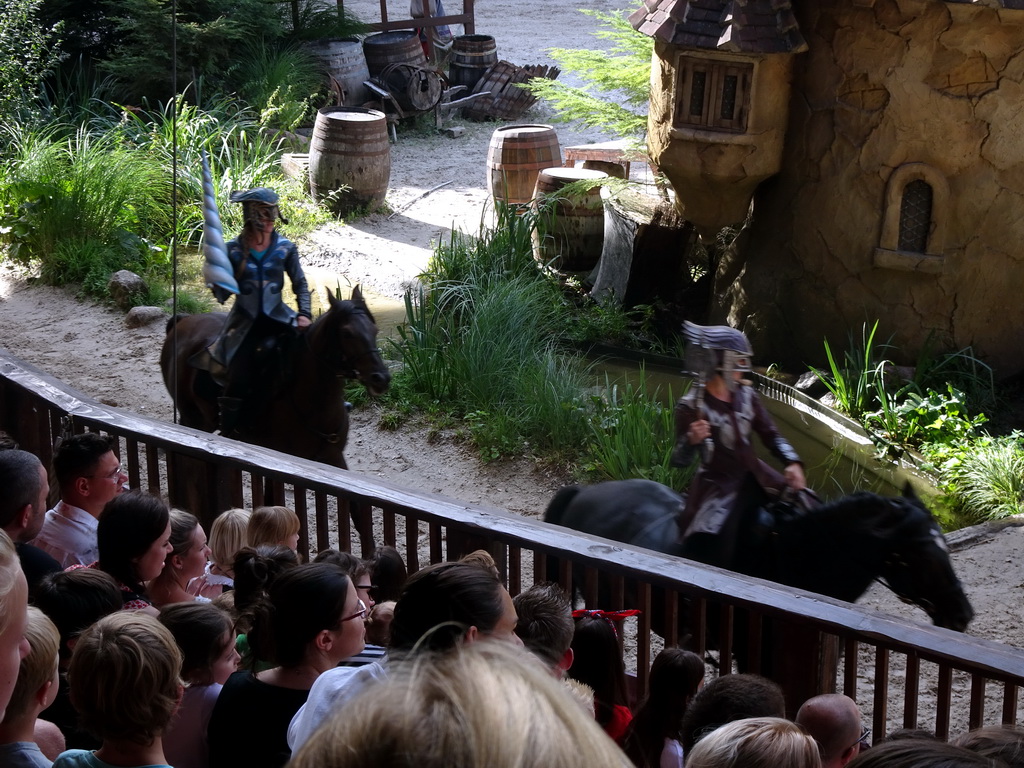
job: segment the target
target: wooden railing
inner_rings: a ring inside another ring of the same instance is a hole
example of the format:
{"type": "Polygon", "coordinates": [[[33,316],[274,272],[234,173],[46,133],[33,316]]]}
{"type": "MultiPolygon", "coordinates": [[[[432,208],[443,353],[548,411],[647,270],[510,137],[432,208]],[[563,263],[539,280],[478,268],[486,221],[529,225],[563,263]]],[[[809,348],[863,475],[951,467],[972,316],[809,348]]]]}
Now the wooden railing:
{"type": "Polygon", "coordinates": [[[474,508],[456,501],[102,406],[0,349],[0,426],[48,463],[54,438],[63,431],[97,430],[117,436],[131,485],[163,494],[209,523],[218,512],[230,506],[287,502],[303,519],[300,546],[312,551],[331,546],[368,552],[374,542],[358,540],[349,516],[372,522],[375,541],[398,547],[412,572],[427,563],[451,559],[484,544],[498,560],[513,595],[535,582],[551,580],[569,586],[573,577],[588,607],[638,608],[643,612],[625,625],[626,651],[635,660],[638,694],[644,694],[649,663],[661,644],[676,644],[687,630],[691,649],[704,653],[715,636],[720,670],[733,670],[733,652],[752,659],[750,671],[760,671],[761,652],[772,642],[781,649],[773,675],[785,687],[791,708],[812,694],[839,690],[856,699],[878,736],[898,727],[931,729],[941,737],[983,724],[1023,722],[1018,692],[1024,680],[1024,651],[948,630],[904,621],[824,597],[552,526],[497,510],[474,508]],[[651,627],[661,622],[663,639],[651,627]],[[679,619],[689,617],[686,631],[679,619]]]}

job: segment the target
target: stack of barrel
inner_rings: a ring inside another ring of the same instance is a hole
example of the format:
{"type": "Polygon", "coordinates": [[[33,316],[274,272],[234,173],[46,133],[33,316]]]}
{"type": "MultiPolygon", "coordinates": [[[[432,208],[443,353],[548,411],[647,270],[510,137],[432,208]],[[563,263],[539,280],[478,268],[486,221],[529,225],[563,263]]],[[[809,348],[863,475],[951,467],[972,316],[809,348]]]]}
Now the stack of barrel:
{"type": "Polygon", "coordinates": [[[534,234],[534,257],[540,263],[561,272],[573,274],[590,273],[601,256],[604,234],[604,213],[599,181],[609,175],[600,171],[562,167],[561,152],[556,133],[551,125],[511,125],[494,130],[488,152],[488,187],[496,204],[514,207],[521,212],[530,209],[537,213],[538,227],[534,234]],[[564,190],[566,186],[580,181],[593,181],[593,185],[568,195],[564,190]]]}

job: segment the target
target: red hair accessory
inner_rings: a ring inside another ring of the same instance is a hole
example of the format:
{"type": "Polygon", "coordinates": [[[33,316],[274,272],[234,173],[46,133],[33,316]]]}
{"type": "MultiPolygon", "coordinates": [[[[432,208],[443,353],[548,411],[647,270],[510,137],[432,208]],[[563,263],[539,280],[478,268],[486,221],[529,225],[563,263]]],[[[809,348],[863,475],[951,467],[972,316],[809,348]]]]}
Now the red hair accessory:
{"type": "Polygon", "coordinates": [[[581,609],[572,611],[572,616],[574,619],[584,616],[599,618],[603,618],[614,621],[620,621],[630,617],[640,615],[641,611],[633,609],[617,611],[606,611],[598,609],[581,609]]]}

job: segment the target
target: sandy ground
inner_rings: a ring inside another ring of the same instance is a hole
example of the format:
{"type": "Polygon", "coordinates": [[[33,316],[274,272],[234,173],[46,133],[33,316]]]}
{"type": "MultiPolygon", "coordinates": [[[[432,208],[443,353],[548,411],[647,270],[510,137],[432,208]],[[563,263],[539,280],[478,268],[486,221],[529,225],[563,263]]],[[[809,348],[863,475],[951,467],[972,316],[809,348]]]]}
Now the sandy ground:
{"type": "MultiPolygon", "coordinates": [[[[404,290],[426,266],[433,243],[448,236],[453,226],[472,232],[478,229],[486,208],[486,153],[494,124],[475,124],[456,119],[449,122],[467,129],[458,139],[400,129],[393,151],[389,203],[396,216],[377,215],[329,228],[300,243],[300,251],[312,277],[323,286],[361,284],[370,291],[378,314],[394,313],[404,290]],[[448,180],[449,184],[416,201],[417,196],[448,180]]],[[[157,360],[164,332],[160,324],[137,330],[125,329],[121,313],[93,303],[78,301],[71,292],[35,285],[23,276],[0,267],[0,346],[102,402],[163,420],[172,419],[172,406],[160,379],[157,360]]],[[[407,428],[394,432],[379,431],[372,408],[355,411],[346,455],[352,470],[428,491],[442,493],[469,503],[503,507],[522,514],[540,515],[550,496],[567,478],[537,470],[528,460],[483,465],[465,448],[443,437],[431,439],[426,431],[407,428]]],[[[1017,645],[1024,645],[1024,563],[1019,554],[1024,548],[1024,527],[1011,526],[999,532],[986,529],[963,537],[963,543],[955,546],[954,560],[977,614],[969,633],[1017,645]]],[[[507,5],[485,1],[477,6],[477,32],[496,36],[499,56],[518,64],[553,64],[545,52],[551,46],[582,47],[600,44],[592,35],[594,20],[567,6],[543,0],[518,2],[516,18],[509,21],[507,5]]],[[[924,622],[923,612],[904,606],[879,586],[861,601],[880,610],[924,622]]],[[[615,137],[558,126],[561,146],[607,140],[615,137]]],[[[377,0],[349,0],[345,5],[368,18],[376,16],[377,0]]],[[[551,112],[540,104],[518,122],[547,122],[551,112]]],[[[599,10],[614,10],[620,3],[598,0],[588,5],[599,10]]]]}

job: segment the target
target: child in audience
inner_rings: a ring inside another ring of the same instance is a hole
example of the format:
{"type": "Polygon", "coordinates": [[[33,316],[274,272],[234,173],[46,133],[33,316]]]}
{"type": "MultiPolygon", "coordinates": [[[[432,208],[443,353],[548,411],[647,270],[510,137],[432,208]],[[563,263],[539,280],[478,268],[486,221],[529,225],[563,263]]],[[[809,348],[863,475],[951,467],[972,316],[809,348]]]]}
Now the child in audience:
{"type": "Polygon", "coordinates": [[[369,569],[370,583],[372,584],[371,595],[376,602],[396,601],[408,577],[407,567],[401,555],[395,547],[389,546],[379,546],[366,562],[369,569]]]}
{"type": "Polygon", "coordinates": [[[171,550],[166,556],[163,570],[151,581],[147,584],[147,591],[155,607],[160,608],[170,604],[197,600],[204,602],[210,599],[205,597],[198,597],[188,591],[189,584],[204,574],[210,553],[205,532],[195,516],[182,510],[172,509],[170,513],[171,534],[170,539],[171,550]]]}
{"type": "Polygon", "coordinates": [[[109,765],[126,767],[168,767],[163,750],[162,736],[179,704],[183,690],[180,677],[182,656],[169,630],[154,617],[138,611],[121,611],[102,618],[80,635],[74,649],[68,674],[74,703],[84,727],[101,739],[103,745],[97,751],[69,750],[54,760],[54,768],[105,768],[109,765]]]}
{"type": "Polygon", "coordinates": [[[123,604],[122,593],[115,579],[103,571],[86,567],[47,575],[38,586],[34,600],[35,605],[53,621],[59,633],[59,668],[61,672],[56,700],[47,711],[47,719],[56,724],[63,734],[67,748],[96,749],[101,743],[91,735],[77,728],[77,715],[70,701],[66,673],[74,646],[80,633],[104,616],[120,610],[123,604]]]}
{"type": "Polygon", "coordinates": [[[24,636],[27,619],[27,608],[28,586],[14,544],[5,532],[0,529],[0,719],[2,719],[17,681],[21,661],[29,652],[28,643],[24,636]]]}
{"type": "Polygon", "coordinates": [[[210,603],[178,603],[167,606],[161,611],[160,620],[172,633],[183,655],[182,676],[187,685],[180,707],[164,737],[165,757],[176,768],[205,768],[208,764],[207,729],[213,708],[224,683],[237,668],[239,656],[235,648],[235,637],[230,616],[210,603]]]}
{"type": "Polygon", "coordinates": [[[621,744],[632,717],[627,701],[624,663],[613,621],[624,615],[597,610],[574,611],[575,628],[571,648],[573,652],[573,661],[567,673],[569,677],[594,689],[596,719],[612,739],[621,744]]]}
{"type": "Polygon", "coordinates": [[[239,508],[232,508],[218,515],[211,527],[209,539],[210,559],[203,575],[193,581],[189,588],[190,593],[211,599],[234,587],[234,561],[239,551],[246,545],[248,524],[251,516],[249,511],[239,508]]]}
{"type": "Polygon", "coordinates": [[[37,608],[29,607],[25,635],[31,651],[21,662],[17,682],[0,728],[0,764],[6,768],[50,768],[52,759],[64,749],[64,739],[54,724],[36,718],[54,701],[58,688],[58,652],[60,637],[56,626],[37,608]]]}
{"type": "Polygon", "coordinates": [[[370,611],[366,626],[366,643],[386,648],[390,642],[390,631],[391,623],[394,617],[395,601],[388,601],[374,605],[370,611]]]}
{"type": "Polygon", "coordinates": [[[300,521],[297,514],[292,510],[283,506],[265,506],[256,508],[250,517],[247,529],[247,544],[251,547],[257,547],[262,545],[277,546],[284,546],[296,552],[299,537],[300,521]]]}
{"type": "Polygon", "coordinates": [[[700,656],[692,652],[677,648],[665,648],[655,658],[650,671],[648,696],[636,712],[624,742],[624,750],[637,768],[682,768],[684,760],[681,733],[683,715],[702,684],[705,674],[705,665],[700,656]]]}

